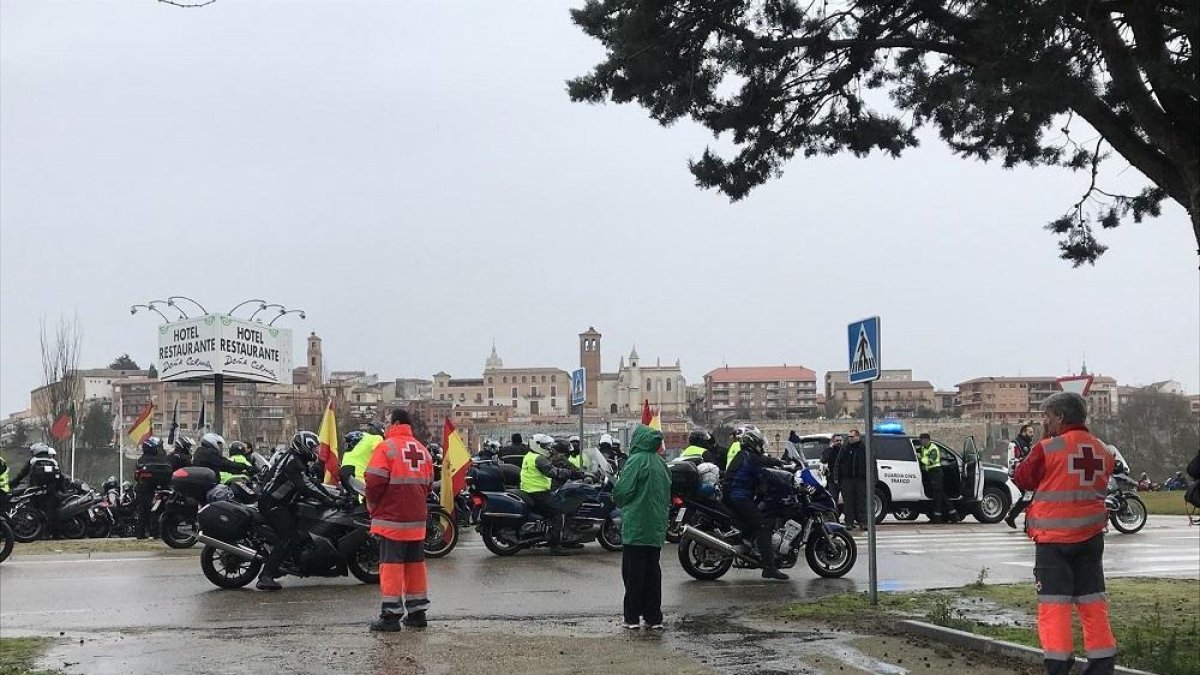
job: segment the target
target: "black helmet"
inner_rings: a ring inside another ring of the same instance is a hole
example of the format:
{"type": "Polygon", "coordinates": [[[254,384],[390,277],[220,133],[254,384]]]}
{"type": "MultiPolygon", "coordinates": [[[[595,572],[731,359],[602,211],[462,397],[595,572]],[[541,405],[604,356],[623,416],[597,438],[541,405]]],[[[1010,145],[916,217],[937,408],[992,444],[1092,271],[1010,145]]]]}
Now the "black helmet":
{"type": "Polygon", "coordinates": [[[246,444],[240,441],[231,442],[228,447],[229,454],[231,457],[237,455],[244,455],[248,454],[248,450],[246,444]]]}
{"type": "Polygon", "coordinates": [[[710,433],[702,429],[696,429],[689,434],[688,441],[689,445],[696,446],[704,448],[708,448],[712,442],[712,437],[710,433]]]}
{"type": "Polygon", "coordinates": [[[739,437],[742,451],[748,451],[757,454],[762,454],[766,446],[766,441],[762,434],[758,429],[752,427],[743,429],[739,437]]]}
{"type": "Polygon", "coordinates": [[[185,453],[190,453],[195,444],[195,442],[189,437],[185,436],[181,436],[175,440],[174,446],[173,446],[176,452],[181,451],[185,453]]]}
{"type": "Polygon", "coordinates": [[[163,444],[160,438],[153,436],[149,436],[141,445],[142,452],[146,454],[160,454],[163,448],[163,444]]]}
{"type": "Polygon", "coordinates": [[[370,422],[365,425],[365,432],[377,436],[384,436],[386,433],[385,428],[379,422],[370,422]]]}
{"type": "Polygon", "coordinates": [[[316,458],[318,449],[320,445],[319,437],[315,433],[308,431],[301,431],[293,436],[290,443],[290,449],[306,460],[312,460],[316,458]]]}
{"type": "Polygon", "coordinates": [[[572,452],[573,448],[568,440],[558,439],[553,442],[553,444],[551,448],[553,452],[563,454],[568,454],[572,452]]]}
{"type": "Polygon", "coordinates": [[[345,444],[345,450],[353,449],[362,439],[365,435],[363,431],[354,430],[356,431],[351,431],[346,434],[343,439],[345,444]]]}

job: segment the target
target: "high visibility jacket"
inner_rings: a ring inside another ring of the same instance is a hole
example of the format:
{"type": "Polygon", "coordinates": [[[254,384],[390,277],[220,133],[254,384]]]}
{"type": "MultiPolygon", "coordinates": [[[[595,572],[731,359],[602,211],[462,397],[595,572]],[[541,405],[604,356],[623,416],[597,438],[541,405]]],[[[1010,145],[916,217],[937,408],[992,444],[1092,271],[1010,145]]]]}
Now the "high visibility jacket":
{"type": "Polygon", "coordinates": [[[683,458],[695,456],[703,457],[706,451],[705,449],[699,446],[691,445],[684,449],[679,457],[683,458]]]}
{"type": "Polygon", "coordinates": [[[382,436],[371,434],[364,434],[360,441],[341,458],[340,467],[350,466],[354,467],[356,477],[362,480],[368,467],[376,447],[384,440],[382,436]]]}
{"type": "Polygon", "coordinates": [[[552,482],[551,477],[544,474],[537,466],[537,461],[540,456],[532,451],[525,454],[522,463],[520,477],[520,490],[529,493],[545,492],[550,490],[552,482]]]}
{"type": "Polygon", "coordinates": [[[8,492],[9,488],[8,478],[9,470],[7,463],[0,457],[0,492],[8,492]]]}
{"type": "Polygon", "coordinates": [[[1115,466],[1115,459],[1104,443],[1095,437],[1083,426],[1069,427],[1060,435],[1039,442],[1017,469],[1014,481],[1020,489],[1036,491],[1027,512],[1027,526],[1031,537],[1038,543],[1080,543],[1104,531],[1107,518],[1105,502],[1108,481],[1115,466]]]}
{"type": "Polygon", "coordinates": [[[371,516],[371,533],[395,541],[423,541],[426,535],[428,514],[426,501],[433,484],[433,460],[428,450],[415,438],[409,425],[397,424],[389,427],[383,440],[375,448],[365,473],[367,506],[371,516]]]}
{"type": "Polygon", "coordinates": [[[734,440],[727,452],[726,461],[726,468],[728,469],[732,464],[734,459],[741,450],[740,442],[734,440]]]}
{"type": "Polygon", "coordinates": [[[922,468],[927,471],[932,470],[940,470],[941,466],[941,458],[939,446],[931,442],[928,445],[921,447],[921,456],[920,461],[922,468]]]}
{"type": "Polygon", "coordinates": [[[583,464],[583,458],[581,454],[579,455],[572,455],[568,456],[568,462],[577,468],[582,468],[583,464]]]}
{"type": "MultiPolygon", "coordinates": [[[[244,479],[248,476],[238,473],[233,473],[221,472],[219,478],[219,483],[226,484],[232,480],[239,479],[244,479]]],[[[250,460],[245,455],[237,454],[230,456],[230,460],[233,462],[249,466],[253,466],[250,460]]]]}

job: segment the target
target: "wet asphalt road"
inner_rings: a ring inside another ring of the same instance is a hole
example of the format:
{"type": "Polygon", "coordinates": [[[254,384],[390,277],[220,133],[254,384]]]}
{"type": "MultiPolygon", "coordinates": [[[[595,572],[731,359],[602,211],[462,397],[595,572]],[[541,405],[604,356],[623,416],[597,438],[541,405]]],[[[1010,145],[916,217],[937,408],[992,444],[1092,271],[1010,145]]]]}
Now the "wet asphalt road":
{"type": "MultiPolygon", "coordinates": [[[[227,591],[211,586],[199,569],[198,551],[60,556],[21,556],[20,547],[11,559],[0,567],[0,625],[5,635],[132,629],[261,627],[360,623],[378,612],[378,589],[351,579],[285,579],[286,591],[270,594],[249,590],[227,591]]],[[[489,553],[474,533],[467,533],[447,558],[429,561],[433,617],[452,619],[485,619],[567,617],[617,617],[621,601],[620,554],[605,552],[594,543],[571,557],[551,557],[535,550],[502,559],[489,553]]],[[[1002,525],[959,524],[955,526],[889,523],[879,527],[879,571],[882,590],[948,587],[974,582],[985,566],[989,583],[1029,581],[1032,575],[1033,546],[1023,535],[1002,525]]],[[[860,559],[846,579],[821,580],[801,561],[789,582],[764,582],[754,570],[734,570],[718,582],[696,582],[682,572],[671,544],[662,553],[664,608],[668,615],[700,615],[740,611],[767,604],[867,589],[866,536],[858,535],[860,559]]],[[[1200,527],[1188,527],[1183,517],[1154,517],[1141,533],[1126,536],[1113,532],[1106,537],[1106,571],[1111,576],[1167,576],[1200,578],[1200,527]]]]}

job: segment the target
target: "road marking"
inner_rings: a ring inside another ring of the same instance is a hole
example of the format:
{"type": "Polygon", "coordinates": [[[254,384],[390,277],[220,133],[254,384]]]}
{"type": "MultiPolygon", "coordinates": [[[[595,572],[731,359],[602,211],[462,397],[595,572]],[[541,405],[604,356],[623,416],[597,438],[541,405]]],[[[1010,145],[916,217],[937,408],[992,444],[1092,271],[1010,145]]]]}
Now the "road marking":
{"type": "Polygon", "coordinates": [[[30,615],[65,614],[86,613],[98,611],[93,609],[63,609],[61,610],[48,610],[38,611],[12,612],[0,614],[0,616],[7,617],[12,617],[30,615]]]}

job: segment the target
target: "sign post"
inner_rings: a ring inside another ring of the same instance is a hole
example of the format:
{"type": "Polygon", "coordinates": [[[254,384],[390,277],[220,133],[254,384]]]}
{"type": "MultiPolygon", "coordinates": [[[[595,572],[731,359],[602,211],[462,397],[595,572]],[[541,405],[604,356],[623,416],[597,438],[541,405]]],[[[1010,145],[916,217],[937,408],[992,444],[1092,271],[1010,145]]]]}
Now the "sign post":
{"type": "Polygon", "coordinates": [[[586,371],[582,368],[572,371],[571,378],[570,405],[577,407],[579,419],[579,435],[581,448],[583,447],[584,439],[584,410],[586,403],[586,371]]]}
{"type": "Polygon", "coordinates": [[[877,469],[874,457],[872,438],[874,430],[872,383],[881,377],[880,346],[880,317],[874,316],[848,324],[848,353],[849,357],[848,378],[851,384],[863,383],[865,387],[864,403],[866,428],[864,434],[867,473],[865,489],[868,537],[869,593],[870,603],[873,607],[878,604],[878,589],[875,511],[875,486],[877,479],[877,469]]]}

